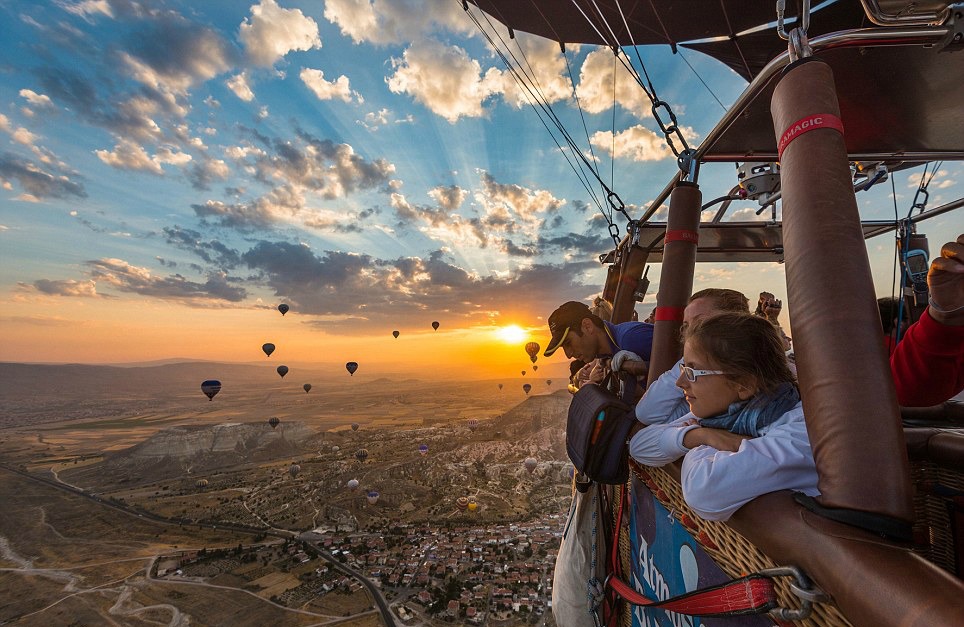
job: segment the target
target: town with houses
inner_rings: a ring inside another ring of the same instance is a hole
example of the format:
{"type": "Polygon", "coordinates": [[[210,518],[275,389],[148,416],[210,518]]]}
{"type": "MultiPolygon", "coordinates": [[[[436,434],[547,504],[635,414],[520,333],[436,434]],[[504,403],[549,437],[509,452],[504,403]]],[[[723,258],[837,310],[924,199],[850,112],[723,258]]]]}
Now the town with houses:
{"type": "Polygon", "coordinates": [[[360,581],[331,567],[329,560],[334,559],[377,585],[402,625],[438,622],[448,624],[544,624],[551,619],[552,574],[565,516],[549,513],[539,520],[470,527],[452,524],[418,523],[396,524],[384,533],[320,527],[296,540],[213,551],[194,551],[159,558],[154,576],[165,578],[188,578],[226,583],[226,576],[239,586],[287,607],[302,607],[327,594],[346,595],[366,600],[357,612],[373,607],[360,581]]]}

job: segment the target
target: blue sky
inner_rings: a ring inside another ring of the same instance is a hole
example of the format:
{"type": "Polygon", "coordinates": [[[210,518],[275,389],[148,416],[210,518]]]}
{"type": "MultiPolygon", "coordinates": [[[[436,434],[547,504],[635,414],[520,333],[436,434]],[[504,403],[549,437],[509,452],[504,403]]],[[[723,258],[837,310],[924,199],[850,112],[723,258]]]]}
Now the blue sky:
{"type": "MultiPolygon", "coordinates": [[[[141,2],[110,0],[0,3],[0,267],[2,359],[16,361],[106,361],[170,357],[245,359],[249,330],[282,299],[292,304],[311,350],[390,332],[423,333],[432,319],[444,320],[443,333],[516,324],[538,330],[555,304],[598,294],[606,271],[593,259],[611,246],[604,220],[543,126],[457,1],[402,0],[141,2]],[[103,349],[118,330],[141,338],[136,346],[103,349]],[[224,341],[199,343],[197,338],[224,334],[224,341]],[[178,341],[186,324],[200,330],[178,341]]],[[[677,166],[660,140],[644,94],[620,71],[614,99],[611,53],[589,46],[568,46],[567,55],[589,132],[583,131],[563,58],[556,43],[516,33],[554,108],[588,155],[590,135],[600,171],[636,215],[665,186],[677,166]]],[[[692,143],[710,131],[723,110],[684,62],[664,47],[642,51],[659,95],[671,103],[692,143]]],[[[713,285],[786,294],[779,264],[700,266],[695,288],[713,285]]],[[[725,105],[734,100],[746,83],[723,65],[690,50],[682,53],[725,105]]],[[[942,166],[931,187],[930,207],[960,196],[961,166],[942,166]]],[[[864,218],[891,218],[895,210],[888,183],[857,197],[864,218]]],[[[964,230],[961,211],[924,223],[933,251],[964,230]]],[[[732,165],[705,166],[701,180],[705,199],[722,195],[736,183],[732,165]]],[[[879,293],[889,293],[891,238],[869,243],[879,293]]],[[[907,213],[920,169],[895,174],[898,210],[907,213]]],[[[755,205],[747,202],[737,216],[751,215],[755,205]]]]}

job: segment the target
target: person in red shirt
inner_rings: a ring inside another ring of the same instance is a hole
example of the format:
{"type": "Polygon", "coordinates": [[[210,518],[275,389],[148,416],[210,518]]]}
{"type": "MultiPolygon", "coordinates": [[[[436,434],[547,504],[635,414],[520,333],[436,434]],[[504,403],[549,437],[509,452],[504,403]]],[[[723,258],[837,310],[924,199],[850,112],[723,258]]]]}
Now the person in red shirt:
{"type": "Polygon", "coordinates": [[[929,306],[918,321],[911,325],[890,356],[891,368],[900,405],[910,407],[925,407],[941,404],[964,390],[964,233],[954,242],[947,242],[941,249],[941,255],[933,260],[927,278],[930,296],[929,306]]]}

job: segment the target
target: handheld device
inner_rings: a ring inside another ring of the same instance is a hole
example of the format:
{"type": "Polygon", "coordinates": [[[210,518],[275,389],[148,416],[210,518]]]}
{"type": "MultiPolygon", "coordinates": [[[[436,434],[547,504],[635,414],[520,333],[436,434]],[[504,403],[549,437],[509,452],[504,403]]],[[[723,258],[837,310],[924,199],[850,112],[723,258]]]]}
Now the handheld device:
{"type": "Polygon", "coordinates": [[[905,268],[907,275],[914,287],[916,291],[926,291],[926,279],[928,271],[928,257],[927,252],[921,249],[911,249],[906,252],[904,256],[905,268]]]}

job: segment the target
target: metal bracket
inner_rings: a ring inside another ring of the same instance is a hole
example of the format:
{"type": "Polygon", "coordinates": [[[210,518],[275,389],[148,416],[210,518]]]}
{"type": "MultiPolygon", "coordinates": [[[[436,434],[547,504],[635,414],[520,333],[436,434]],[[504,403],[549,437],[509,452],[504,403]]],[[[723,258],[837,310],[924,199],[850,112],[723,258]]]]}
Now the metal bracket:
{"type": "Polygon", "coordinates": [[[778,577],[791,577],[795,580],[790,584],[790,591],[801,600],[801,605],[799,609],[783,608],[778,607],[770,611],[769,615],[776,619],[786,621],[798,621],[803,620],[811,614],[813,604],[828,602],[831,598],[819,588],[813,584],[803,571],[795,566],[786,566],[760,570],[758,574],[773,578],[778,577]]]}
{"type": "Polygon", "coordinates": [[[951,51],[959,51],[964,45],[964,3],[959,3],[948,7],[949,17],[945,25],[949,27],[948,33],[944,38],[937,46],[938,52],[951,51]]]}

